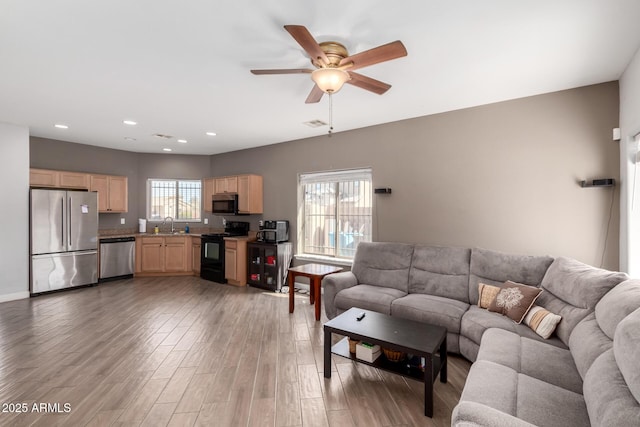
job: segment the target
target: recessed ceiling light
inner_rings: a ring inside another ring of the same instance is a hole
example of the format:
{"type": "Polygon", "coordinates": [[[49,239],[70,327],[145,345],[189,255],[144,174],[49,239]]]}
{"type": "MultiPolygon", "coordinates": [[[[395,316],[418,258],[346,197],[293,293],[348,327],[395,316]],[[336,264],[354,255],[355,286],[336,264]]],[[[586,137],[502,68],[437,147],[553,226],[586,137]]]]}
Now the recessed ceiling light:
{"type": "Polygon", "coordinates": [[[163,148],[163,151],[170,152],[173,150],[170,148],[163,148]]]}
{"type": "Polygon", "coordinates": [[[216,136],[216,133],[214,132],[206,132],[206,135],[211,136],[216,136]]]}
{"type": "Polygon", "coordinates": [[[187,143],[187,140],[183,139],[178,139],[177,141],[180,143],[187,143]]]}
{"type": "Polygon", "coordinates": [[[124,120],[123,123],[127,125],[133,126],[137,125],[137,122],[130,120],[124,120]]]}
{"type": "Polygon", "coordinates": [[[124,137],[125,140],[130,141],[136,141],[136,138],[130,137],[124,137]]]}
{"type": "Polygon", "coordinates": [[[68,126],[63,124],[55,124],[54,127],[61,129],[68,129],[68,126]]]}

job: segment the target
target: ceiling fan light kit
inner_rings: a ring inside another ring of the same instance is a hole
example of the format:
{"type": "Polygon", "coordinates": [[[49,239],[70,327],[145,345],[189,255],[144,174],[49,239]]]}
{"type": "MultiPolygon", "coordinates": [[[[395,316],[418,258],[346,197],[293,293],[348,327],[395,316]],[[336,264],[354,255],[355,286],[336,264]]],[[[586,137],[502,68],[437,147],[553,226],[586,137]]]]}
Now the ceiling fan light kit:
{"type": "MultiPolygon", "coordinates": [[[[306,28],[300,25],[285,25],[284,27],[309,56],[312,64],[316,69],[312,70],[307,68],[291,69],[250,70],[255,75],[310,73],[315,84],[305,102],[310,103],[316,103],[320,101],[324,93],[331,95],[338,92],[346,82],[360,88],[381,95],[392,86],[381,81],[353,72],[358,69],[379,63],[402,57],[407,55],[406,49],[401,41],[395,41],[350,56],[344,45],[333,41],[318,43],[306,28]]],[[[332,132],[332,118],[330,118],[331,126],[329,132],[329,137],[332,132]]],[[[332,111],[330,101],[330,117],[332,111]]]]}
{"type": "Polygon", "coordinates": [[[341,89],[345,82],[349,81],[351,78],[347,72],[338,68],[318,68],[311,73],[311,78],[315,83],[324,93],[331,94],[337,93],[341,89]]]}
{"type": "Polygon", "coordinates": [[[286,69],[254,69],[250,72],[256,75],[293,74],[310,73],[315,84],[305,102],[310,103],[316,103],[320,101],[324,93],[335,93],[340,90],[344,82],[380,95],[387,91],[391,85],[369,77],[354,72],[355,70],[408,55],[406,49],[402,42],[398,40],[356,54],[350,55],[343,44],[333,41],[317,42],[305,26],[297,25],[285,25],[284,27],[308,55],[315,70],[306,68],[286,69]]]}

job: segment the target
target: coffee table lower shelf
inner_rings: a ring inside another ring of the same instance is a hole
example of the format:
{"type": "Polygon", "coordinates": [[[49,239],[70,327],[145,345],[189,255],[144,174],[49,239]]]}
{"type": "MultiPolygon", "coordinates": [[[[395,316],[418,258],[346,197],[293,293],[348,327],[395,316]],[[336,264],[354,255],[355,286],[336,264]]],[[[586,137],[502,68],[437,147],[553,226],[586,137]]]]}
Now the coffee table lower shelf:
{"type": "MultiPolygon", "coordinates": [[[[413,379],[423,382],[425,381],[425,376],[423,370],[413,366],[407,366],[406,361],[391,362],[384,355],[380,355],[374,362],[370,362],[357,358],[354,353],[350,353],[349,348],[348,338],[345,337],[331,347],[331,353],[343,357],[348,358],[357,362],[413,379]]],[[[441,360],[437,352],[432,358],[434,376],[433,381],[435,381],[441,370],[441,360]]]]}

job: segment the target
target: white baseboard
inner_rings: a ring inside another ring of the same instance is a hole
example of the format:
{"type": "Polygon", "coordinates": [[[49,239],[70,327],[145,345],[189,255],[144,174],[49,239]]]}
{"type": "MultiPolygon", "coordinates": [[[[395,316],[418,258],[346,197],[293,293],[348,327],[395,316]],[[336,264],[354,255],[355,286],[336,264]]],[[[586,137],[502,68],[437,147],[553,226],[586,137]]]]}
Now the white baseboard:
{"type": "Polygon", "coordinates": [[[30,297],[30,295],[28,291],[23,291],[25,292],[19,292],[10,294],[0,295],[0,303],[5,302],[23,299],[26,299],[30,297]]]}

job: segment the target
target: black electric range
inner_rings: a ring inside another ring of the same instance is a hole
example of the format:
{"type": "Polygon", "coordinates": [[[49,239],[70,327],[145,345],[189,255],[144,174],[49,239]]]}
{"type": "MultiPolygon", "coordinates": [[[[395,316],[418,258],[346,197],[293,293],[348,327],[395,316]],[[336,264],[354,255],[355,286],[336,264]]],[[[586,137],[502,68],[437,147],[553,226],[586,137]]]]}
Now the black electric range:
{"type": "Polygon", "coordinates": [[[204,279],[220,283],[226,283],[225,274],[225,261],[224,238],[235,236],[247,236],[249,231],[249,223],[238,221],[227,221],[224,232],[205,234],[201,235],[201,268],[200,276],[204,279]]]}

